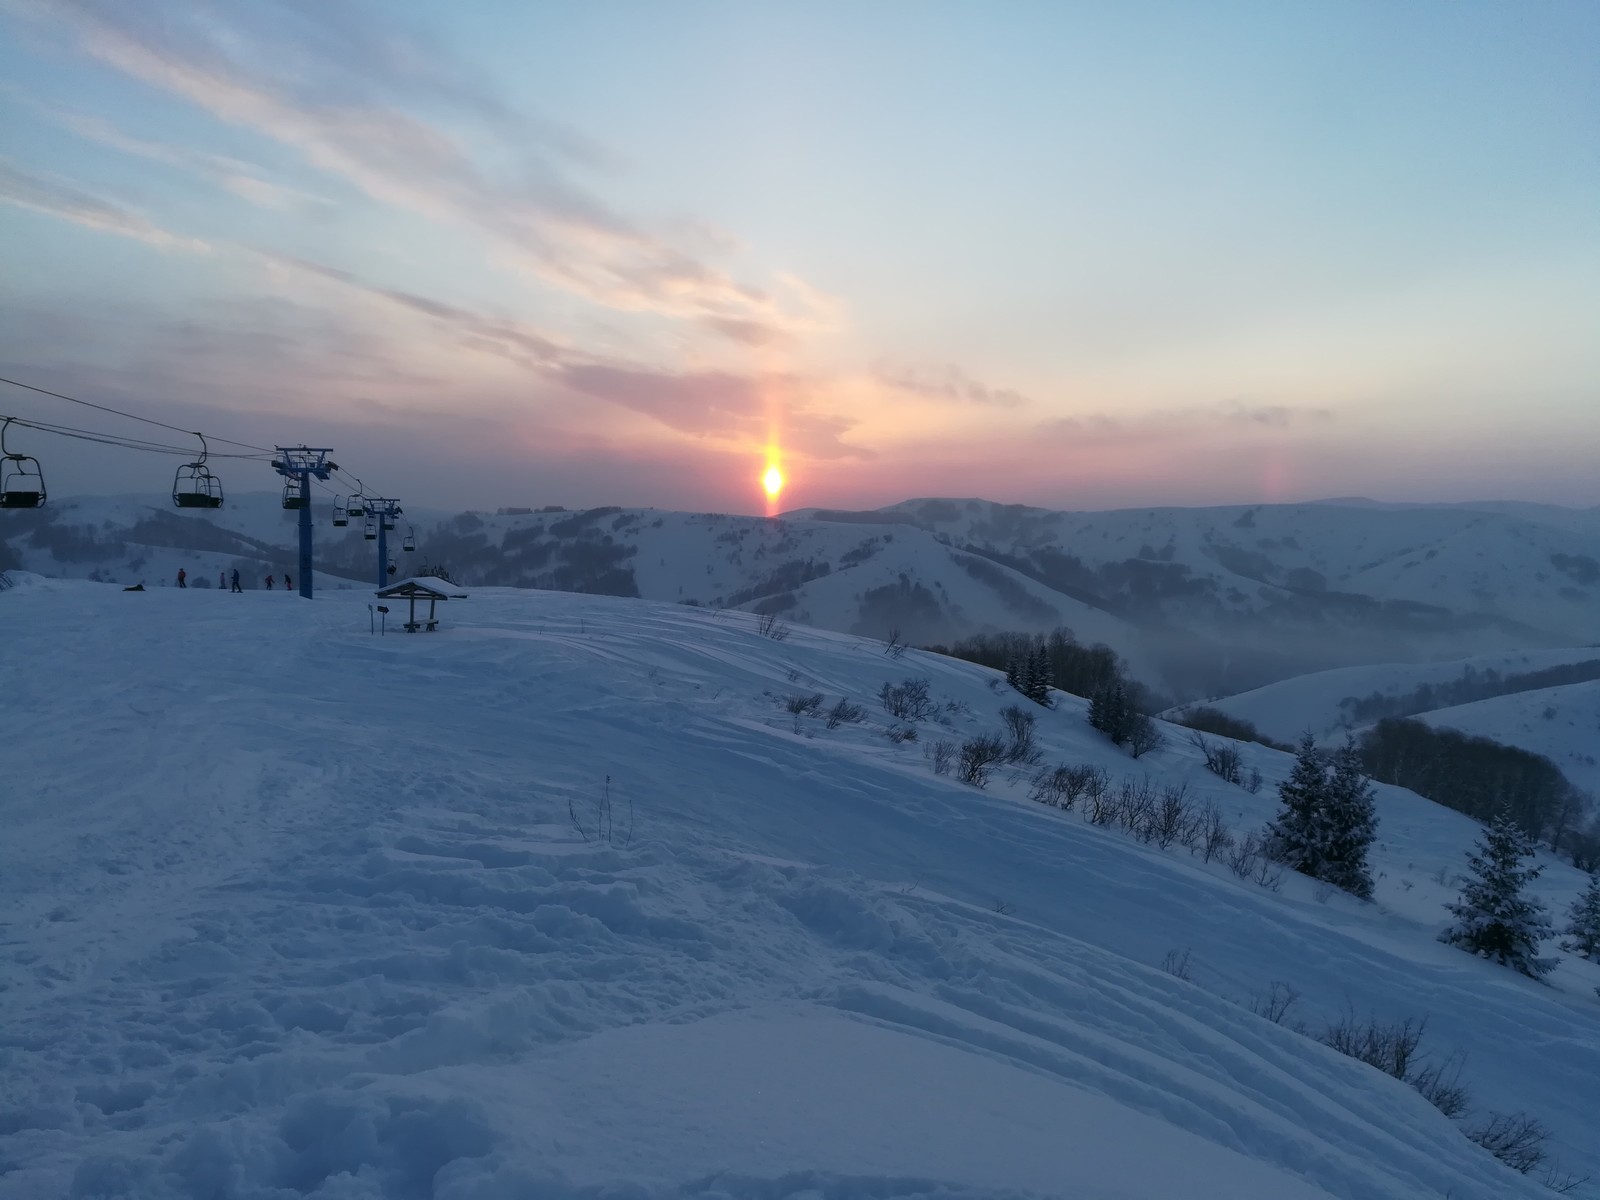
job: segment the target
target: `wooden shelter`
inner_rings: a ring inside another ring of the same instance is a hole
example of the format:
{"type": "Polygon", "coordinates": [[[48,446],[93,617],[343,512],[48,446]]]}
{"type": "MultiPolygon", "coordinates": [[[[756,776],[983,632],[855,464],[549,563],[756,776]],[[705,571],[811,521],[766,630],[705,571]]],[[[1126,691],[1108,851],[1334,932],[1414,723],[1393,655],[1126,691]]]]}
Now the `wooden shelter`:
{"type": "Polygon", "coordinates": [[[408,579],[385,587],[376,592],[378,599],[407,599],[409,603],[409,617],[403,628],[408,632],[415,632],[424,627],[428,631],[436,631],[438,624],[436,604],[453,598],[458,599],[466,598],[466,593],[456,590],[447,581],[432,577],[408,579]],[[416,607],[418,600],[426,600],[428,604],[427,617],[420,622],[417,617],[416,607]]]}

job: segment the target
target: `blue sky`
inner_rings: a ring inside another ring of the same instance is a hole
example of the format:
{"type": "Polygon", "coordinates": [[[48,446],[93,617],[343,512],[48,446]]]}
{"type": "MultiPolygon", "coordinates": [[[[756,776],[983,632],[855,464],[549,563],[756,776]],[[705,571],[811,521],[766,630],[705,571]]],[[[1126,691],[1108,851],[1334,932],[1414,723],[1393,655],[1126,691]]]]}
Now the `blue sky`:
{"type": "MultiPolygon", "coordinates": [[[[1358,494],[1402,500],[1497,498],[1600,504],[1600,65],[1600,7],[1592,4],[910,4],[140,3],[0,1],[0,373],[244,441],[328,443],[360,475],[420,504],[611,503],[755,511],[769,459],[786,470],[785,504],[868,505],[934,493],[1066,507],[1271,501],[1358,494]]],[[[145,489],[163,463],[33,436],[60,492],[145,489]]],[[[3,388],[1,413],[64,420],[55,402],[3,388]]]]}

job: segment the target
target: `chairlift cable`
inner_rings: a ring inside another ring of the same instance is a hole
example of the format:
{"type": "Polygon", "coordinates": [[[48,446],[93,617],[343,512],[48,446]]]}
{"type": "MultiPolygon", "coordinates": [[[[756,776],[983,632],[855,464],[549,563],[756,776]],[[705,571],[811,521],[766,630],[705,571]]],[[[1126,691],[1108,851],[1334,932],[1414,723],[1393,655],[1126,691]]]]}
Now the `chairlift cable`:
{"type": "MultiPolygon", "coordinates": [[[[0,377],[0,382],[65,401],[99,410],[110,414],[192,436],[197,432],[145,417],[43,388],[5,377],[0,377]]],[[[263,453],[271,453],[271,449],[220,437],[213,437],[208,439],[263,453]]]]}

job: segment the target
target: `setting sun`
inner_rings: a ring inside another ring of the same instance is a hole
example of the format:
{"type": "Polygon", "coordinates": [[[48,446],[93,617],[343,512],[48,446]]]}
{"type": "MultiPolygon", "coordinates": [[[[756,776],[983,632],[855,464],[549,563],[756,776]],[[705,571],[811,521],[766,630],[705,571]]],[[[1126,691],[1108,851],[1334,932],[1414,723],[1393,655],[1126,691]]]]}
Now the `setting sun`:
{"type": "Polygon", "coordinates": [[[769,467],[762,478],[764,488],[769,499],[775,499],[781,491],[785,482],[782,472],[775,465],[769,467]]]}

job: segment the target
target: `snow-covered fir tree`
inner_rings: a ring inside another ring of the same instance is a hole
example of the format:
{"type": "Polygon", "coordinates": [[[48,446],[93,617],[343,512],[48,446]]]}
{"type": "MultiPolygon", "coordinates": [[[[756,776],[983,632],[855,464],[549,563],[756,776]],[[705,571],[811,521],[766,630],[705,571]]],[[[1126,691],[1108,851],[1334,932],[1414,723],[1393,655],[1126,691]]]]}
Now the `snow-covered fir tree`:
{"type": "Polygon", "coordinates": [[[1333,756],[1333,774],[1327,785],[1326,837],[1319,869],[1310,873],[1363,899],[1371,899],[1373,882],[1366,860],[1368,850],[1375,838],[1377,825],[1373,792],[1369,781],[1362,771],[1358,752],[1352,740],[1333,756]]]}
{"type": "Polygon", "coordinates": [[[1053,685],[1050,660],[1047,648],[1041,644],[1029,654],[1029,670],[1025,679],[1026,685],[1024,691],[1028,698],[1038,704],[1048,707],[1050,703],[1049,691],[1053,685]]]}
{"type": "Polygon", "coordinates": [[[1592,873],[1586,891],[1575,900],[1569,912],[1569,922],[1563,931],[1566,936],[1560,947],[1564,950],[1577,953],[1592,961],[1600,961],[1600,873],[1592,873]]]}
{"type": "Polygon", "coordinates": [[[1267,830],[1272,855],[1299,872],[1325,881],[1362,898],[1371,898],[1373,885],[1365,857],[1377,830],[1371,785],[1360,770],[1359,758],[1352,742],[1333,755],[1331,774],[1328,756],[1317,748],[1309,732],[1301,739],[1291,776],[1278,787],[1282,810],[1267,830]]]}
{"type": "Polygon", "coordinates": [[[1501,809],[1479,842],[1477,852],[1468,857],[1474,878],[1468,881],[1456,902],[1447,906],[1457,922],[1440,935],[1440,940],[1511,967],[1536,979],[1555,967],[1556,960],[1538,958],[1539,945],[1552,933],[1542,902],[1524,891],[1541,873],[1543,868],[1523,863],[1534,854],[1532,841],[1519,827],[1506,809],[1501,809]]]}

